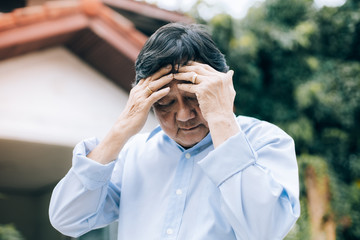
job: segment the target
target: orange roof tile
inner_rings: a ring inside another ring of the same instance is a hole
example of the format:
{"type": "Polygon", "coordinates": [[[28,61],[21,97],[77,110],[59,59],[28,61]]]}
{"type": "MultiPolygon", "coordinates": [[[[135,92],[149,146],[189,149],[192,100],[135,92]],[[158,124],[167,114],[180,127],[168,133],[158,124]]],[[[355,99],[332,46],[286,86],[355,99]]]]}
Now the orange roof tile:
{"type": "MultiPolygon", "coordinates": [[[[90,20],[96,19],[97,18],[104,22],[115,31],[123,35],[126,33],[128,39],[136,45],[140,49],[146,40],[148,38],[135,29],[131,21],[128,20],[104,5],[98,0],[82,0],[80,1],[51,1],[39,6],[34,6],[16,9],[13,12],[0,15],[0,36],[2,37],[0,40],[0,47],[6,45],[13,44],[17,42],[22,43],[28,40],[33,40],[36,38],[35,34],[27,33],[26,35],[23,31],[24,38],[20,40],[16,35],[13,35],[14,39],[8,38],[4,35],[9,35],[9,30],[27,26],[49,22],[55,22],[56,19],[65,18],[70,16],[83,15],[82,18],[84,21],[84,16],[90,20]]],[[[73,31],[73,27],[77,25],[76,23],[72,24],[68,22],[66,26],[57,26],[56,29],[65,28],[73,31]]],[[[46,33],[40,34],[40,38],[50,34],[57,34],[59,33],[50,29],[46,29],[46,33]]],[[[80,17],[78,16],[78,21],[80,21],[80,17]]],[[[88,22],[89,25],[91,21],[88,22]]]]}

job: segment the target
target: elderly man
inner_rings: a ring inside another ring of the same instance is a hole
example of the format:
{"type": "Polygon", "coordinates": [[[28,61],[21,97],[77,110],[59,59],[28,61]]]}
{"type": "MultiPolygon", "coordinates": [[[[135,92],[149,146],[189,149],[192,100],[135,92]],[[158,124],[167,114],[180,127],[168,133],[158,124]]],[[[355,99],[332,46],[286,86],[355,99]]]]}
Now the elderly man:
{"type": "Polygon", "coordinates": [[[293,140],[279,128],[269,123],[244,116],[234,117],[233,110],[235,94],[232,81],[233,71],[228,69],[223,55],[217,48],[208,33],[199,25],[169,24],[161,28],[150,37],[140,53],[136,62],[136,82],[130,93],[127,105],[106,137],[100,142],[96,139],[84,140],[74,148],[73,165],[66,176],[60,181],[54,190],[50,205],[50,218],[54,227],[64,234],[75,237],[118,220],[118,239],[133,240],[189,239],[200,240],[262,240],[283,239],[300,214],[299,199],[298,172],[293,140]],[[160,125],[149,134],[139,134],[152,107],[160,125]]]}

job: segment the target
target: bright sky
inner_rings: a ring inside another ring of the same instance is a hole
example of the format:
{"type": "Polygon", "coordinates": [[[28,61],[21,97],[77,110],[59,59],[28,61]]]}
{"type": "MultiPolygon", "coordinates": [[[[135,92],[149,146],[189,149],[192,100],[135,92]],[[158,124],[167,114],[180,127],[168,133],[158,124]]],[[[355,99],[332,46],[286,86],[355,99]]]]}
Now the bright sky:
{"type": "MultiPolygon", "coordinates": [[[[213,16],[219,13],[223,12],[227,12],[235,18],[243,18],[250,7],[265,1],[266,0],[203,0],[210,6],[206,6],[206,4],[201,5],[199,9],[199,14],[205,19],[209,19],[213,16]]],[[[194,4],[198,0],[144,0],[150,3],[157,4],[161,8],[172,10],[179,10],[185,12],[189,11],[194,4]]],[[[347,0],[314,0],[314,3],[317,8],[320,8],[324,6],[334,7],[343,5],[347,0]]]]}

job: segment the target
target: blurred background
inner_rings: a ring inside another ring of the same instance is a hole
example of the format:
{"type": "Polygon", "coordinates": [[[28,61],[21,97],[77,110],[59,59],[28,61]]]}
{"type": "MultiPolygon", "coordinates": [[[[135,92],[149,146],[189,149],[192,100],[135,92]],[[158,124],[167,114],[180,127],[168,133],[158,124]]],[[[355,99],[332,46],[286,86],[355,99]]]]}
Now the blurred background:
{"type": "MultiPolygon", "coordinates": [[[[123,108],[134,77],[134,61],[147,37],[162,25],[171,22],[196,22],[206,24],[211,32],[216,43],[225,55],[230,68],[235,71],[234,83],[237,93],[235,101],[236,114],[252,116],[278,125],[294,138],[298,159],[301,189],[301,217],[285,239],[290,240],[360,240],[360,103],[360,0],[226,0],[175,0],[171,1],[159,0],[138,1],[128,0],[73,0],[57,1],[35,0],[20,1],[2,1],[0,6],[0,70],[0,239],[50,240],[71,239],[56,232],[49,223],[47,212],[51,190],[71,166],[71,154],[73,146],[83,138],[95,136],[103,137],[123,108]]],[[[116,223],[108,227],[88,233],[78,239],[116,239],[116,223]]],[[[157,124],[151,113],[144,131],[148,131],[157,124]]]]}

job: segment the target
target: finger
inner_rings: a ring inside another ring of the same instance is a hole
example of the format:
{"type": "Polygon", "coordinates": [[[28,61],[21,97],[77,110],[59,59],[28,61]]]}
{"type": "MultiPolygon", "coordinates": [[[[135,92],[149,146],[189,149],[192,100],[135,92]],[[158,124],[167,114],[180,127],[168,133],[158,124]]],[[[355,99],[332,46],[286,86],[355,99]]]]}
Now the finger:
{"type": "Polygon", "coordinates": [[[146,80],[151,81],[157,80],[158,79],[167,74],[172,70],[172,66],[170,64],[166,66],[162,68],[161,68],[156,72],[147,78],[146,79],[146,80]]]}
{"type": "Polygon", "coordinates": [[[178,71],[176,72],[179,73],[191,72],[196,73],[202,75],[207,76],[211,74],[212,73],[208,71],[201,67],[197,66],[186,66],[188,65],[180,67],[178,71]]]}
{"type": "Polygon", "coordinates": [[[195,72],[184,72],[182,73],[178,73],[174,74],[174,79],[179,80],[189,81],[189,82],[197,84],[201,83],[203,77],[195,72]]]}
{"type": "Polygon", "coordinates": [[[214,72],[212,73],[217,72],[218,72],[218,71],[209,65],[209,64],[197,62],[196,61],[192,61],[194,62],[190,62],[192,63],[188,65],[195,66],[199,66],[207,70],[207,71],[214,72]]]}
{"type": "Polygon", "coordinates": [[[210,66],[209,65],[196,62],[192,62],[190,65],[186,65],[182,66],[178,69],[178,72],[195,72],[202,75],[206,76],[211,75],[215,73],[217,73],[217,71],[210,66]]]}
{"type": "Polygon", "coordinates": [[[166,88],[161,89],[155,92],[148,97],[148,98],[150,105],[152,105],[159,100],[165,96],[170,92],[170,87],[166,87],[166,88]]]}
{"type": "Polygon", "coordinates": [[[173,74],[171,73],[162,77],[157,80],[149,82],[148,87],[154,92],[163,87],[167,84],[171,82],[174,78],[173,74]]]}
{"type": "Polygon", "coordinates": [[[196,94],[196,85],[190,84],[186,84],[186,83],[184,84],[177,84],[178,89],[180,89],[180,90],[196,94]]]}
{"type": "Polygon", "coordinates": [[[146,80],[143,79],[139,80],[139,82],[135,85],[141,86],[144,82],[146,80]]]}

